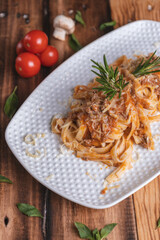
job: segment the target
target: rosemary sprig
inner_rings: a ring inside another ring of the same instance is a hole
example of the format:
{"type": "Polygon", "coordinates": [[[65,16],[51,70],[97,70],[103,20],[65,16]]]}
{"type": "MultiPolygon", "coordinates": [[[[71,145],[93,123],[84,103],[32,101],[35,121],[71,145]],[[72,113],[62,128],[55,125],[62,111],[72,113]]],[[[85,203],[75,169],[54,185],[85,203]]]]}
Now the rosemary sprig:
{"type": "Polygon", "coordinates": [[[151,73],[160,72],[160,57],[156,57],[153,61],[154,54],[155,56],[156,51],[155,51],[148,60],[144,61],[144,58],[142,59],[140,63],[134,71],[134,72],[131,73],[136,77],[144,75],[147,75],[151,73]],[[159,71],[158,69],[159,67],[159,71]]]}
{"type": "Polygon", "coordinates": [[[103,86],[100,86],[92,89],[95,89],[99,91],[99,92],[102,91],[106,94],[106,98],[109,98],[110,101],[118,92],[119,96],[120,99],[122,91],[126,86],[127,86],[129,82],[125,82],[124,78],[123,80],[123,75],[119,75],[118,77],[119,70],[118,72],[118,66],[115,70],[111,67],[109,67],[106,58],[104,54],[103,58],[104,64],[103,66],[101,63],[98,63],[93,60],[90,60],[96,65],[93,65],[91,66],[99,71],[99,73],[93,70],[90,70],[94,73],[99,77],[95,80],[100,83],[103,86]]]}

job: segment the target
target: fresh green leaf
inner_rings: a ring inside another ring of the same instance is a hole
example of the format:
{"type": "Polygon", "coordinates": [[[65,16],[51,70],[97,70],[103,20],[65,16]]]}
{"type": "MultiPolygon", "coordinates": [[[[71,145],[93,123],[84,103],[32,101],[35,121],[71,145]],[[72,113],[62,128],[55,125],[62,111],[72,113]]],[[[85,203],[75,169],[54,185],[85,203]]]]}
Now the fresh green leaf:
{"type": "Polygon", "coordinates": [[[39,217],[43,218],[43,217],[39,211],[38,209],[37,209],[33,206],[29,204],[22,203],[18,203],[17,206],[20,211],[21,212],[26,215],[32,217],[39,217]]]}
{"type": "Polygon", "coordinates": [[[18,98],[16,94],[17,86],[16,86],[11,94],[7,99],[5,103],[4,109],[4,113],[10,118],[12,118],[12,117],[16,111],[18,107],[18,98]]]}
{"type": "Polygon", "coordinates": [[[98,232],[96,235],[96,239],[95,237],[96,240],[101,240],[101,237],[99,231],[98,232]]]}
{"type": "Polygon", "coordinates": [[[156,59],[154,56],[156,52],[156,50],[150,57],[150,58],[145,61],[144,62],[144,58],[143,57],[140,63],[137,67],[132,73],[135,77],[137,77],[150,74],[151,73],[160,72],[160,57],[156,57],[156,59]]]}
{"type": "Polygon", "coordinates": [[[130,82],[125,82],[124,78],[123,80],[123,75],[118,75],[119,72],[117,67],[114,71],[113,67],[109,67],[105,56],[105,54],[103,58],[104,64],[103,66],[101,63],[95,62],[94,60],[90,60],[96,65],[93,65],[91,66],[99,71],[99,73],[93,70],[91,70],[92,72],[96,74],[99,78],[96,78],[96,81],[100,83],[102,85],[92,89],[95,89],[99,91],[103,91],[106,96],[110,100],[118,93],[120,99],[122,91],[129,83],[130,82]]]}
{"type": "Polygon", "coordinates": [[[94,240],[94,239],[90,230],[87,226],[81,223],[77,222],[75,222],[75,225],[78,230],[80,237],[80,238],[85,239],[87,239],[94,240]]]}
{"type": "Polygon", "coordinates": [[[82,17],[82,15],[80,11],[77,11],[75,16],[75,20],[84,26],[85,26],[85,23],[82,17]]]}
{"type": "Polygon", "coordinates": [[[96,234],[99,232],[97,228],[95,228],[92,232],[93,238],[96,239],[96,234]]]}
{"type": "Polygon", "coordinates": [[[102,230],[101,228],[101,239],[102,239],[108,236],[108,235],[114,228],[117,224],[118,223],[114,223],[106,225],[102,230]]]}
{"type": "Polygon", "coordinates": [[[157,222],[157,228],[160,228],[160,217],[157,222]]]}
{"type": "Polygon", "coordinates": [[[95,237],[98,232],[98,229],[96,228],[92,231],[93,237],[95,237]]]}
{"type": "Polygon", "coordinates": [[[12,184],[12,181],[9,179],[1,175],[0,176],[0,182],[4,182],[12,184]]]}
{"type": "Polygon", "coordinates": [[[71,34],[69,37],[69,46],[75,51],[79,51],[82,47],[78,40],[76,38],[74,34],[71,34]]]}
{"type": "Polygon", "coordinates": [[[107,22],[100,25],[100,30],[103,30],[107,27],[112,27],[116,25],[116,21],[110,21],[112,22],[107,22]]]}

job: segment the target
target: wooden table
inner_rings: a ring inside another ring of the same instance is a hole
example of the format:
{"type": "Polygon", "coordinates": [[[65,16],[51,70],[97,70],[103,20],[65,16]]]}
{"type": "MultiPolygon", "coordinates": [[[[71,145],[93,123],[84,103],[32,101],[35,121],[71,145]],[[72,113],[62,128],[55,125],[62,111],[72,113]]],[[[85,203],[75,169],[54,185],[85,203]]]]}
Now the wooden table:
{"type": "Polygon", "coordinates": [[[4,139],[4,131],[9,121],[3,112],[3,107],[6,99],[16,84],[18,87],[18,97],[21,104],[38,85],[56,66],[49,69],[43,68],[36,77],[24,80],[15,73],[14,63],[16,55],[15,50],[16,43],[29,31],[35,29],[40,29],[46,32],[49,38],[50,44],[57,47],[60,57],[57,66],[74,53],[69,47],[67,38],[65,42],[57,41],[52,37],[54,17],[60,14],[69,15],[73,10],[75,12],[69,16],[74,17],[76,10],[80,10],[86,23],[85,29],[80,25],[76,26],[75,34],[83,46],[86,45],[112,29],[112,27],[105,31],[99,31],[99,25],[112,19],[117,21],[117,27],[139,19],[145,19],[160,20],[160,1],[156,0],[150,0],[146,1],[140,0],[72,0],[30,0],[26,1],[14,0],[0,0],[0,12],[5,12],[9,14],[5,17],[0,19],[0,87],[0,107],[1,111],[0,124],[0,173],[11,179],[15,183],[12,185],[4,184],[0,184],[0,239],[3,240],[64,240],[74,240],[79,239],[78,235],[73,223],[77,221],[84,223],[92,229],[96,228],[101,228],[108,223],[117,222],[118,226],[114,230],[107,239],[118,240],[160,240],[160,230],[155,230],[156,226],[156,222],[160,215],[160,178],[157,178],[137,192],[115,206],[104,210],[96,210],[83,207],[69,201],[48,190],[28,174],[15,158],[8,148],[4,139]],[[44,216],[43,220],[38,218],[30,218],[21,214],[16,207],[17,202],[23,202],[33,204],[42,212],[44,216]],[[29,14],[29,21],[23,18],[23,14],[29,14]]]}

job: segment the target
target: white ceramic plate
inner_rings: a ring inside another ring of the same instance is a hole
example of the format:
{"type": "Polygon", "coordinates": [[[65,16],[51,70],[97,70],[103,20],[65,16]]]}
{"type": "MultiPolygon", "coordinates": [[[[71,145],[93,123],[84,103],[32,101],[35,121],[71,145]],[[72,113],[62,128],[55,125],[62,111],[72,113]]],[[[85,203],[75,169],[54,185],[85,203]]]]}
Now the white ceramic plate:
{"type": "MultiPolygon", "coordinates": [[[[68,153],[60,154],[60,147],[62,143],[59,136],[50,132],[50,123],[52,116],[58,113],[64,114],[68,111],[67,106],[68,98],[71,96],[73,87],[79,84],[86,84],[92,79],[94,75],[91,71],[91,59],[98,61],[102,61],[103,54],[106,54],[109,64],[117,58],[124,54],[131,58],[133,54],[142,52],[146,54],[155,50],[158,46],[160,39],[160,23],[152,21],[136,21],[111,32],[98,39],[87,46],[67,60],[48,76],[33,92],[19,109],[7,127],[5,136],[9,147],[18,160],[31,175],[45,186],[56,193],[72,201],[88,207],[97,209],[110,207],[124,199],[136,191],[156,177],[160,172],[160,161],[159,140],[155,140],[155,151],[150,151],[137,146],[134,147],[134,151],[139,152],[140,160],[136,162],[131,170],[127,171],[123,178],[119,182],[120,187],[109,190],[103,197],[100,192],[103,188],[104,179],[112,170],[101,166],[97,163],[89,161],[84,161],[68,153]],[[26,145],[23,140],[27,134],[35,134],[37,133],[45,133],[45,138],[40,138],[36,140],[36,145],[26,145]],[[42,153],[41,158],[35,159],[27,156],[25,152],[26,147],[33,153],[38,148],[42,153]],[[44,153],[44,148],[46,148],[46,156],[44,153]]],[[[160,134],[160,123],[154,123],[152,126],[152,134],[160,134]]],[[[160,56],[160,50],[156,51],[160,56]]]]}

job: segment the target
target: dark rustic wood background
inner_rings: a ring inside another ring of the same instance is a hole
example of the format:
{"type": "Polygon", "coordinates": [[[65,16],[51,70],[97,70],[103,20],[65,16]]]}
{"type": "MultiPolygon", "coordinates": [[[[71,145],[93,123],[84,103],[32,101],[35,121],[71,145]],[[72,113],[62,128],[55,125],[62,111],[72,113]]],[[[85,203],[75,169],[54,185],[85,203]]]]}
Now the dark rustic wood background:
{"type": "Polygon", "coordinates": [[[35,29],[40,29],[46,32],[49,38],[50,44],[56,46],[59,52],[60,57],[57,66],[74,53],[69,47],[67,38],[65,42],[57,41],[52,37],[53,29],[53,18],[59,14],[69,15],[69,10],[74,10],[74,13],[70,16],[74,18],[75,10],[80,10],[86,23],[85,28],[78,24],[75,33],[81,44],[84,46],[91,42],[112,29],[111,27],[104,31],[99,31],[99,25],[104,22],[114,20],[118,21],[116,27],[119,27],[131,21],[142,19],[150,19],[160,21],[160,1],[158,0],[93,0],[55,0],[0,0],[0,12],[6,12],[7,16],[0,19],[0,107],[1,111],[0,120],[0,174],[4,175],[11,179],[14,183],[13,185],[4,184],[0,184],[0,240],[77,240],[79,238],[73,223],[77,221],[84,223],[92,229],[96,228],[101,228],[108,223],[117,222],[118,226],[114,230],[107,239],[114,240],[160,240],[160,229],[156,230],[156,222],[160,215],[160,178],[157,178],[137,192],[115,206],[104,210],[95,210],[83,207],[69,201],[48,190],[29,175],[19,163],[8,148],[4,139],[4,133],[9,120],[3,113],[3,107],[6,99],[16,84],[18,87],[18,96],[21,104],[37,86],[56,66],[49,68],[43,68],[36,77],[29,79],[22,79],[15,73],[14,63],[16,55],[15,51],[16,43],[29,31],[35,29]],[[37,218],[30,218],[21,214],[16,207],[17,202],[23,202],[33,204],[41,211],[44,216],[44,220],[37,218]],[[29,14],[29,21],[22,18],[24,14],[29,14]]]}

